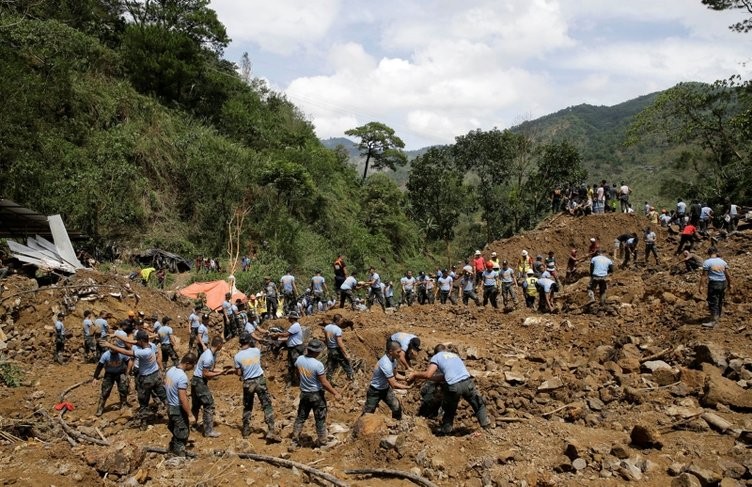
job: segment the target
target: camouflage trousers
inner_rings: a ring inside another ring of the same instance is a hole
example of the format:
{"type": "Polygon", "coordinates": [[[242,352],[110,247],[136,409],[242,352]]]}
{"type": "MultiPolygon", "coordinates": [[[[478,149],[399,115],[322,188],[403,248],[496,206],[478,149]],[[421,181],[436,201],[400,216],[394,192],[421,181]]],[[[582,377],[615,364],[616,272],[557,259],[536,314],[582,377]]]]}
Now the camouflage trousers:
{"type": "Polygon", "coordinates": [[[160,374],[158,371],[148,375],[138,375],[136,381],[137,394],[139,405],[138,417],[143,419],[150,402],[151,397],[154,396],[160,400],[162,404],[167,404],[166,391],[160,374]]]}
{"type": "Polygon", "coordinates": [[[391,410],[393,419],[401,420],[402,415],[402,410],[401,405],[392,388],[388,387],[385,389],[377,389],[372,386],[369,386],[366,397],[363,413],[371,413],[375,412],[380,402],[384,401],[391,410]]]}
{"type": "Polygon", "coordinates": [[[327,414],[327,404],[323,390],[316,392],[301,392],[299,404],[296,417],[293,428],[293,441],[297,442],[304,423],[312,410],[314,415],[316,430],[319,441],[325,441],[327,436],[326,420],[327,414]]]}
{"type": "Polygon", "coordinates": [[[258,396],[263,409],[265,422],[272,432],[274,429],[274,424],[275,420],[272,406],[271,397],[268,390],[266,379],[263,375],[258,377],[245,380],[243,384],[243,432],[250,428],[250,424],[254,402],[254,396],[258,396]]]}
{"type": "Polygon", "coordinates": [[[185,449],[187,441],[189,437],[189,418],[187,413],[179,406],[168,406],[168,428],[172,435],[169,447],[169,451],[179,456],[185,456],[185,449]]]}
{"type": "Polygon", "coordinates": [[[448,385],[447,384],[442,405],[444,412],[442,420],[442,432],[447,433],[451,432],[453,423],[459,403],[460,399],[465,399],[471,406],[481,426],[485,428],[491,425],[487,415],[487,411],[483,400],[476,388],[472,377],[454,384],[448,385]]]}
{"type": "Polygon", "coordinates": [[[214,408],[214,401],[213,396],[208,386],[206,379],[194,376],[191,380],[191,396],[192,412],[195,418],[197,417],[200,410],[203,407],[205,411],[213,412],[214,408]]]}
{"type": "Polygon", "coordinates": [[[347,359],[339,348],[327,348],[327,359],[326,363],[327,373],[327,379],[331,381],[334,373],[340,365],[343,369],[349,381],[352,380],[354,374],[352,366],[348,358],[347,359]]]}
{"type": "Polygon", "coordinates": [[[431,381],[427,381],[421,388],[420,392],[421,398],[421,403],[417,415],[422,417],[431,418],[436,418],[440,411],[444,396],[445,383],[439,383],[431,381]]]}
{"type": "Polygon", "coordinates": [[[178,362],[178,356],[176,352],[171,344],[162,344],[161,347],[162,357],[163,369],[166,369],[166,365],[168,360],[172,360],[174,366],[177,366],[178,362]]]}
{"type": "Polygon", "coordinates": [[[121,401],[124,401],[127,397],[129,390],[129,385],[127,377],[126,378],[124,369],[122,373],[105,373],[102,381],[100,398],[103,404],[106,402],[110,395],[114,385],[117,384],[117,386],[121,401]]]}
{"type": "Polygon", "coordinates": [[[295,364],[296,360],[304,353],[305,349],[303,345],[299,345],[294,347],[287,347],[287,364],[288,368],[287,375],[287,381],[289,385],[296,386],[299,384],[299,378],[297,368],[295,364]]]}

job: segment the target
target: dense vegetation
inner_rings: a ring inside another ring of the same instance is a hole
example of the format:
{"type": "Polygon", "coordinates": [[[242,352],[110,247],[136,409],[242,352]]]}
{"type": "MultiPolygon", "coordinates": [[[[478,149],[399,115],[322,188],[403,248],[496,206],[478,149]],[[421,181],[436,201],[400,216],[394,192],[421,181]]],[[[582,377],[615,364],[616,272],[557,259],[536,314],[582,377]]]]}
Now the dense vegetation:
{"type": "Polygon", "coordinates": [[[421,257],[417,227],[406,217],[404,196],[393,182],[376,175],[361,185],[345,155],[322,147],[310,124],[292,104],[257,80],[245,79],[220,55],[228,37],[205,1],[153,2],[54,1],[14,2],[0,17],[1,96],[7,102],[0,116],[0,147],[2,196],[47,213],[62,213],[69,226],[90,235],[92,248],[112,241],[133,247],[156,246],[188,255],[210,254],[226,260],[229,225],[237,225],[232,216],[245,213],[239,253],[256,252],[258,272],[280,272],[289,264],[303,271],[326,267],[338,252],[346,250],[350,265],[361,269],[367,265],[387,266],[421,257]]]}
{"type": "Polygon", "coordinates": [[[361,140],[360,151],[373,167],[397,170],[358,174],[346,150],[328,148],[316,138],[312,125],[285,97],[251,76],[247,56],[239,68],[222,57],[229,37],[206,0],[19,0],[4,2],[0,15],[0,95],[6,104],[0,112],[0,195],[46,213],[62,213],[68,225],[89,235],[92,250],[113,241],[128,247],[156,246],[187,255],[208,254],[228,260],[228,241],[239,254],[255,254],[257,264],[249,278],[256,281],[265,273],[278,274],[289,265],[303,274],[328,266],[334,256],[344,251],[351,267],[361,269],[372,264],[396,272],[403,268],[423,269],[458,258],[486,242],[533,226],[548,213],[548,199],[554,186],[606,179],[627,181],[648,199],[666,200],[680,192],[718,202],[726,195],[749,200],[750,87],[736,80],[714,86],[691,84],[608,108],[580,105],[508,130],[476,130],[457,137],[455,144],[419,151],[407,168],[400,138],[390,128],[375,121],[349,131],[361,140]]]}

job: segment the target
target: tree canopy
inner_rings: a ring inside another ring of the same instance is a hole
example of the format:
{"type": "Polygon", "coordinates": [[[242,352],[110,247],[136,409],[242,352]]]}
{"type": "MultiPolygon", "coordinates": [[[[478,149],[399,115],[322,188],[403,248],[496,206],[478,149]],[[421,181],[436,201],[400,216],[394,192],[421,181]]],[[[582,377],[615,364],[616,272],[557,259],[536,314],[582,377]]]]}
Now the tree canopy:
{"type": "Polygon", "coordinates": [[[370,122],[366,124],[346,131],[346,135],[359,138],[360,141],[358,146],[362,157],[365,157],[365,166],[361,182],[365,182],[371,162],[374,169],[381,169],[388,168],[395,171],[397,166],[404,166],[407,162],[407,158],[403,150],[405,146],[404,142],[395,133],[394,129],[380,122],[370,122]]]}

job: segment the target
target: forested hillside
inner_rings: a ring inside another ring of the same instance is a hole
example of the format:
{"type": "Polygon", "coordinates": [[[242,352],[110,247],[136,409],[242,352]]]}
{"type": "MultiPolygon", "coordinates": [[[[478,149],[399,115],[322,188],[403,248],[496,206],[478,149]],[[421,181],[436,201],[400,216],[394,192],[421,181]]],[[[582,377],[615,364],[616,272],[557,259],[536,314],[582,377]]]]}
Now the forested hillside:
{"type": "Polygon", "coordinates": [[[390,264],[418,256],[418,231],[405,216],[405,196],[387,179],[373,176],[361,187],[346,157],[322,146],[309,123],[290,102],[258,81],[238,74],[235,66],[220,57],[227,39],[222,26],[203,1],[184,2],[183,9],[173,10],[155,3],[51,1],[15,3],[16,11],[4,8],[0,22],[0,94],[5,104],[0,116],[1,195],[45,213],[62,213],[68,225],[89,235],[91,248],[116,240],[124,247],[158,246],[188,255],[200,253],[227,257],[228,228],[234,215],[244,216],[240,254],[255,252],[265,268],[280,271],[286,264],[304,268],[323,267],[344,247],[353,266],[390,264]],[[391,202],[386,211],[380,201],[391,202]]]}

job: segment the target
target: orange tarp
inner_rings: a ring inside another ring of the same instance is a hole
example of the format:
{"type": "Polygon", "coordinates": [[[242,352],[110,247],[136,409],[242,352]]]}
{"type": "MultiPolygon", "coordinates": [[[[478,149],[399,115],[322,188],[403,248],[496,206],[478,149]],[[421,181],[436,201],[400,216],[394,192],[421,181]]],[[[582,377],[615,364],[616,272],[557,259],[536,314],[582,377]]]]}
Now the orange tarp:
{"type": "MultiPolygon", "coordinates": [[[[198,298],[199,294],[204,294],[206,298],[206,304],[210,309],[215,310],[221,308],[226,293],[231,291],[230,285],[225,280],[218,280],[207,282],[196,282],[179,291],[180,294],[194,299],[198,298]]],[[[246,295],[236,290],[230,299],[233,304],[238,298],[243,302],[247,301],[246,295]]]]}

